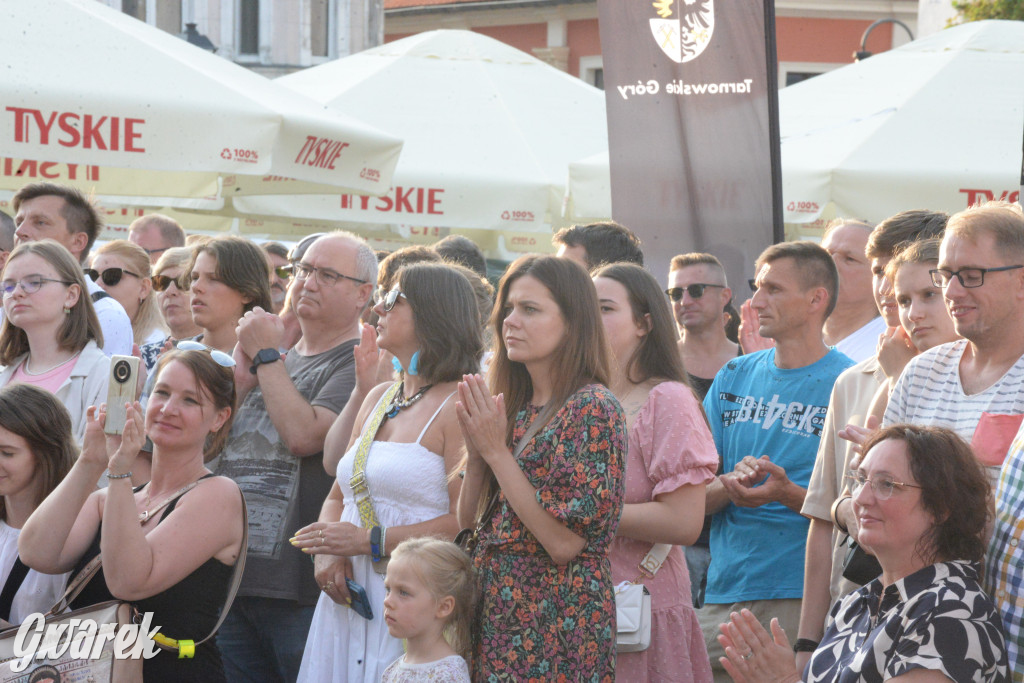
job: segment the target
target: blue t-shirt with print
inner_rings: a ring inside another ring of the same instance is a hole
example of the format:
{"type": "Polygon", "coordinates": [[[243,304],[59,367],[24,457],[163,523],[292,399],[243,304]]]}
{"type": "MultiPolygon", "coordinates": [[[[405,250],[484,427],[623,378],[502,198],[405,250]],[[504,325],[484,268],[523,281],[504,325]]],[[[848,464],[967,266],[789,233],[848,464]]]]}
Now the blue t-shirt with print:
{"type": "MultiPolygon", "coordinates": [[[[791,481],[806,489],[810,478],[833,385],[838,375],[855,362],[833,348],[816,363],[796,369],[779,369],[775,363],[775,349],[752,353],[729,362],[718,372],[704,402],[715,443],[723,459],[723,472],[730,473],[743,457],[768,455],[772,461],[782,467],[791,481]]],[[[712,518],[710,550],[712,558],[707,580],[706,603],[724,604],[753,600],[801,598],[808,519],[776,501],[753,509],[729,504],[712,518]]]]}

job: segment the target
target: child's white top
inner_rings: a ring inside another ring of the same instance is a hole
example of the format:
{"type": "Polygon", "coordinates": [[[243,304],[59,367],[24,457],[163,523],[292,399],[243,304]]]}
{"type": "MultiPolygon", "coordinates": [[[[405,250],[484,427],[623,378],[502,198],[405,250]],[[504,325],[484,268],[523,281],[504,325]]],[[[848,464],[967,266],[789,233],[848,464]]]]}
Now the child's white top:
{"type": "Polygon", "coordinates": [[[470,683],[470,677],[466,661],[458,655],[452,655],[433,662],[418,664],[407,663],[404,656],[394,661],[383,673],[381,683],[470,683]]]}

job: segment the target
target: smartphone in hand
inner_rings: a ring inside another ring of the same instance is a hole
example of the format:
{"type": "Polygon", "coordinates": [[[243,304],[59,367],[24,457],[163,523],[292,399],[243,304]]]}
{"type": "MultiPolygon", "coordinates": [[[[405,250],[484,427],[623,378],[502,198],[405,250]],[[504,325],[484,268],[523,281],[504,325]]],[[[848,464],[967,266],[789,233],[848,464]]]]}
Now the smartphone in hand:
{"type": "Polygon", "coordinates": [[[368,620],[373,620],[373,614],[367,594],[364,588],[350,579],[346,577],[346,586],[351,597],[351,608],[358,614],[368,620]]]}
{"type": "Polygon", "coordinates": [[[136,401],[139,372],[139,359],[133,356],[115,355],[111,357],[111,368],[108,386],[107,405],[104,432],[111,435],[118,435],[122,433],[126,422],[125,403],[132,403],[136,401]]]}

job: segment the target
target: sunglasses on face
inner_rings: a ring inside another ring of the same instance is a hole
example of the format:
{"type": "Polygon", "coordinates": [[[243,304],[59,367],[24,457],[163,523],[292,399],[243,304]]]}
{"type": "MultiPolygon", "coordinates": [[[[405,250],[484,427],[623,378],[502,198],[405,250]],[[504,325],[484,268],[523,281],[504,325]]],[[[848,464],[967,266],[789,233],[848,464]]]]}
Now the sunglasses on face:
{"type": "Polygon", "coordinates": [[[100,272],[92,268],[88,268],[84,269],[84,274],[91,278],[95,282],[100,280],[108,286],[115,286],[121,281],[124,275],[128,275],[141,279],[140,275],[124,269],[115,267],[106,269],[100,272]]]}
{"type": "Polygon", "coordinates": [[[375,299],[378,304],[382,305],[383,311],[388,312],[392,310],[399,297],[407,299],[406,295],[396,288],[386,294],[382,294],[379,289],[375,294],[375,299]]]}
{"type": "Polygon", "coordinates": [[[176,343],[176,348],[180,350],[193,351],[205,351],[209,353],[214,361],[223,367],[229,368],[234,367],[236,363],[233,357],[222,351],[214,349],[194,340],[183,340],[176,343]]]}
{"type": "Polygon", "coordinates": [[[290,265],[286,265],[284,266],[278,266],[273,269],[275,274],[278,278],[286,280],[291,277],[294,268],[290,265]]]}
{"type": "Polygon", "coordinates": [[[721,285],[701,283],[687,285],[685,288],[677,287],[665,290],[665,293],[670,297],[673,302],[678,302],[682,300],[684,292],[689,295],[692,299],[698,299],[702,297],[706,288],[710,287],[717,288],[725,288],[721,285]]]}
{"type": "Polygon", "coordinates": [[[151,279],[153,283],[153,287],[155,291],[162,292],[169,288],[172,284],[180,291],[189,291],[189,281],[183,278],[174,278],[164,275],[154,275],[151,279]]]}

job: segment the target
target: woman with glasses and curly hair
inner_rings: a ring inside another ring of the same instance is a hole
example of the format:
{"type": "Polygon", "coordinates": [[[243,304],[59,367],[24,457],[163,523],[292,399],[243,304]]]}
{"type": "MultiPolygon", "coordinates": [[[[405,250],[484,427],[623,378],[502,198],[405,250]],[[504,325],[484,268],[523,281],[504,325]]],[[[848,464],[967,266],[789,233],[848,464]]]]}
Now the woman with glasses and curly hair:
{"type": "Polygon", "coordinates": [[[718,638],[726,650],[723,665],[735,681],[757,683],[763,681],[829,683],[848,681],[926,683],[956,681],[1006,682],[1010,680],[1002,624],[993,602],[979,584],[980,563],[985,551],[985,530],[990,517],[990,490],[986,476],[967,443],[949,429],[898,424],[876,431],[863,445],[864,459],[848,476],[859,527],[858,543],[877,558],[882,568],[881,576],[837,602],[830,614],[830,625],[802,674],[797,671],[787,635],[773,618],[770,634],[748,610],[734,614],[718,638]]]}

